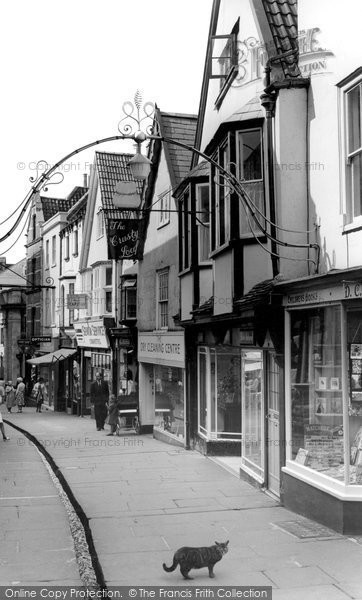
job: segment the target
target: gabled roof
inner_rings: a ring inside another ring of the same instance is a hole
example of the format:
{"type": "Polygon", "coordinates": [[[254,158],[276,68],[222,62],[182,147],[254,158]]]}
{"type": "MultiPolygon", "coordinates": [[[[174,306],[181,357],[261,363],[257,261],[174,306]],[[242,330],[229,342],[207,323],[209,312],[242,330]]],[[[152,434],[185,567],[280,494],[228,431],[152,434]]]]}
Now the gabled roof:
{"type": "Polygon", "coordinates": [[[22,260],[15,264],[0,263],[0,288],[9,288],[14,287],[25,286],[29,285],[25,275],[26,263],[26,258],[22,259],[22,260]]]}
{"type": "MultiPolygon", "coordinates": [[[[122,154],[107,152],[95,152],[95,164],[97,171],[103,209],[107,211],[106,216],[116,217],[121,211],[115,209],[112,199],[115,191],[116,183],[120,181],[135,181],[132,175],[128,163],[134,154],[122,154]],[[110,214],[109,209],[114,209],[110,214]]],[[[136,181],[137,192],[141,194],[143,185],[141,181],[136,181]]]]}
{"type": "MultiPolygon", "coordinates": [[[[197,122],[197,116],[184,114],[170,113],[163,112],[156,108],[156,118],[160,128],[160,132],[163,137],[168,137],[185,144],[194,147],[197,122]]],[[[171,185],[174,190],[191,169],[192,152],[179,146],[165,143],[164,148],[166,159],[171,181],[171,185]]]]}
{"type": "Polygon", "coordinates": [[[277,55],[290,51],[294,51],[293,55],[282,59],[281,64],[286,78],[300,76],[300,71],[298,65],[298,0],[262,0],[265,12],[276,48],[277,55]]]}

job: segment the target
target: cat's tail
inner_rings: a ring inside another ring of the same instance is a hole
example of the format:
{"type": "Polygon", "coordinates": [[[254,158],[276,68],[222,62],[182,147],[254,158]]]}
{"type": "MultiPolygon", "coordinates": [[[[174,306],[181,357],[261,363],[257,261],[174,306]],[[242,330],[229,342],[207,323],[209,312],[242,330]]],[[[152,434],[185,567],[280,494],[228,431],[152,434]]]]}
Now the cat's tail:
{"type": "Polygon", "coordinates": [[[171,572],[175,570],[178,564],[177,559],[176,561],[174,557],[174,559],[172,565],[169,567],[168,568],[164,562],[163,565],[163,569],[167,572],[171,572]]]}

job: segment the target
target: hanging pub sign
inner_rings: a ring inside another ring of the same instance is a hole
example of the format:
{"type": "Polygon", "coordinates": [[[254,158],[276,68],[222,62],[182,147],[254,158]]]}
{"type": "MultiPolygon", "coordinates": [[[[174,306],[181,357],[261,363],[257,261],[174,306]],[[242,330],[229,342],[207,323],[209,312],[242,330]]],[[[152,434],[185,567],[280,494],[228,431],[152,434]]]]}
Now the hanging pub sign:
{"type": "Polygon", "coordinates": [[[108,251],[108,258],[117,260],[124,259],[139,259],[139,228],[141,221],[140,219],[117,219],[109,218],[107,225],[108,251]]]}

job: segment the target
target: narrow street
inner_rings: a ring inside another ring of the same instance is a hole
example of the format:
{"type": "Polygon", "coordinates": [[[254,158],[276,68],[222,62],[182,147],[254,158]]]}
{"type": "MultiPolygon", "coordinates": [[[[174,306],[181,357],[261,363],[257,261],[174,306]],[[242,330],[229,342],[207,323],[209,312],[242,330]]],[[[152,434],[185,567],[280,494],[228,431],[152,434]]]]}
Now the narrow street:
{"type": "MultiPolygon", "coordinates": [[[[148,436],[107,437],[105,432],[96,432],[94,420],[50,412],[37,413],[27,407],[23,414],[4,414],[9,441],[1,443],[1,528],[2,534],[1,585],[82,585],[65,508],[38,451],[33,444],[10,424],[25,429],[41,443],[59,468],[88,519],[96,551],[107,586],[132,585],[185,585],[180,572],[164,573],[162,563],[171,564],[174,551],[182,545],[201,546],[229,539],[229,552],[215,568],[214,585],[272,585],[274,599],[325,598],[333,599],[362,598],[360,575],[362,548],[358,541],[327,530],[282,508],[277,502],[198,453],[167,445],[148,436]]],[[[210,585],[207,568],[190,573],[194,578],[187,586],[210,585]]]]}

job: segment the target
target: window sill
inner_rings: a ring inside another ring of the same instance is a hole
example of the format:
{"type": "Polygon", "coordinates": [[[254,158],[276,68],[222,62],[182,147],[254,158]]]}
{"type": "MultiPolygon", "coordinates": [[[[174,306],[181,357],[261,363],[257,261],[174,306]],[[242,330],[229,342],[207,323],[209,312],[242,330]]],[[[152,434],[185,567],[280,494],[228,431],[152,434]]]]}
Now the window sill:
{"type": "Polygon", "coordinates": [[[179,277],[181,277],[188,274],[192,272],[192,271],[191,267],[188,267],[183,270],[179,272],[179,277]]]}
{"type": "Polygon", "coordinates": [[[345,225],[344,226],[342,233],[342,235],[346,235],[354,232],[361,231],[362,227],[362,216],[360,216],[355,218],[352,222],[345,225]]]}
{"type": "Polygon", "coordinates": [[[344,482],[333,479],[322,473],[314,470],[309,467],[297,463],[291,460],[287,460],[286,466],[282,468],[282,472],[297,479],[341,500],[360,501],[362,500],[362,486],[353,484],[346,486],[344,482]]]}
{"type": "Polygon", "coordinates": [[[210,258],[212,259],[220,254],[221,254],[231,249],[231,244],[229,240],[222,245],[217,248],[210,253],[210,258]]]}
{"type": "Polygon", "coordinates": [[[168,220],[158,224],[157,229],[157,230],[161,229],[166,226],[170,223],[170,220],[168,220]]]}

